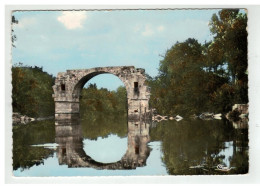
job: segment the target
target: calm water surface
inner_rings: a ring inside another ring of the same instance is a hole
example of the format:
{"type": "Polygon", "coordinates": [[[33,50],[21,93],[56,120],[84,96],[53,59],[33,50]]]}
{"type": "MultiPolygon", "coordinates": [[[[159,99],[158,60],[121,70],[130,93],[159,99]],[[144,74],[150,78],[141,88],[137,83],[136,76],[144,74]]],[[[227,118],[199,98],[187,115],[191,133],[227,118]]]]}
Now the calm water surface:
{"type": "Polygon", "coordinates": [[[19,126],[14,126],[13,131],[13,170],[14,176],[106,176],[149,175],[204,175],[215,174],[219,175],[228,174],[243,174],[248,172],[248,131],[247,124],[232,123],[224,120],[211,120],[207,121],[199,120],[165,121],[157,123],[151,122],[133,122],[122,119],[108,117],[104,117],[92,120],[84,119],[67,122],[56,122],[52,120],[41,121],[19,126]]]}

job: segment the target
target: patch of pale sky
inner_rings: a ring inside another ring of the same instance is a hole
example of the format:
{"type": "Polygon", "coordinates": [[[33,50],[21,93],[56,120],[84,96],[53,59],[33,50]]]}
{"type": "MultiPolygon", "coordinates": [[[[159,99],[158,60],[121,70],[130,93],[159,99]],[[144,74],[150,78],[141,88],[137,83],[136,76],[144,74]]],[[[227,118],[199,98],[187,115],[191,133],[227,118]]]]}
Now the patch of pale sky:
{"type": "Polygon", "coordinates": [[[18,19],[19,23],[14,28],[17,39],[16,47],[13,51],[13,63],[22,62],[27,65],[32,65],[43,66],[44,70],[54,75],[59,72],[63,72],[69,69],[90,68],[98,66],[109,66],[132,65],[146,69],[146,73],[156,77],[160,59],[159,55],[164,55],[165,51],[178,41],[182,42],[190,37],[197,39],[202,43],[206,40],[210,40],[210,35],[208,25],[212,13],[217,12],[217,10],[209,12],[199,11],[173,11],[112,11],[108,12],[98,11],[94,11],[84,12],[80,11],[70,12],[53,11],[43,12],[27,12],[19,13],[18,19]],[[205,15],[209,16],[206,19],[205,15]],[[77,12],[80,12],[75,16],[77,12]]]}
{"type": "Polygon", "coordinates": [[[14,25],[14,27],[22,28],[26,28],[26,27],[34,24],[38,21],[33,17],[23,17],[23,18],[19,20],[19,24],[14,25]]]}
{"type": "MultiPolygon", "coordinates": [[[[161,34],[159,33],[165,30],[165,27],[161,25],[157,26],[156,25],[154,26],[151,24],[146,24],[142,32],[141,31],[142,36],[148,37],[151,36],[161,34]]],[[[139,31],[141,30],[140,28],[139,31]]]]}
{"type": "Polygon", "coordinates": [[[161,32],[165,30],[165,27],[162,25],[161,25],[157,27],[157,30],[161,32]]]}
{"type": "Polygon", "coordinates": [[[106,163],[116,162],[122,158],[126,152],[127,150],[127,138],[121,138],[115,135],[109,135],[108,137],[104,138],[99,137],[97,140],[90,140],[86,139],[83,141],[84,145],[84,150],[89,157],[95,158],[95,161],[106,163]]]}
{"type": "Polygon", "coordinates": [[[135,24],[133,27],[133,29],[134,33],[138,33],[141,29],[141,24],[135,24]]]}
{"type": "MultiPolygon", "coordinates": [[[[80,48],[84,50],[83,46],[87,43],[87,48],[93,47],[93,42],[86,42],[85,39],[92,38],[91,40],[99,44],[103,43],[98,41],[102,41],[110,43],[117,42],[119,38],[120,39],[124,39],[124,35],[128,35],[125,38],[127,42],[127,38],[135,38],[139,36],[133,35],[131,37],[131,33],[126,29],[122,31],[124,32],[118,33],[116,28],[112,28],[108,32],[101,34],[97,34],[84,36],[82,33],[77,33],[77,35],[73,35],[73,33],[62,33],[61,35],[57,33],[57,34],[49,35],[53,38],[51,39],[52,43],[49,47],[54,46],[55,46],[55,39],[61,38],[58,40],[58,44],[60,43],[61,46],[73,46],[73,43],[77,44],[77,46],[81,46],[80,48]],[[70,38],[73,37],[73,41],[69,41],[70,44],[64,45],[68,40],[66,40],[66,38],[70,38]],[[63,38],[61,37],[64,36],[63,38]],[[53,37],[58,37],[56,38],[53,37]]],[[[141,33],[145,36],[150,36],[154,34],[155,34],[155,30],[156,28],[152,28],[152,24],[146,24],[144,28],[146,29],[141,33]]],[[[160,31],[165,30],[163,26],[159,26],[156,29],[160,31]]],[[[168,38],[168,33],[167,35],[163,35],[168,38]]],[[[96,45],[94,46],[98,46],[100,45],[96,45]]],[[[178,37],[178,35],[175,36],[178,37]]]]}
{"type": "Polygon", "coordinates": [[[63,11],[61,16],[60,16],[56,19],[63,24],[68,29],[75,29],[82,28],[83,26],[84,21],[87,19],[87,15],[85,11],[63,11]]]}
{"type": "Polygon", "coordinates": [[[147,24],[146,23],[144,31],[142,33],[143,36],[151,36],[155,33],[154,32],[152,28],[151,25],[147,24]]]}

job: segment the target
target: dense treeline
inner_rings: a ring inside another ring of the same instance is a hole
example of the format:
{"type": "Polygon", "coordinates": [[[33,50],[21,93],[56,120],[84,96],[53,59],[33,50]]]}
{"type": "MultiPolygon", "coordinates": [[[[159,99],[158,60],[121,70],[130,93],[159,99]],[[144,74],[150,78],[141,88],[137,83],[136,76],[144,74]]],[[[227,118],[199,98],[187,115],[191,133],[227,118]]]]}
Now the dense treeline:
{"type": "Polygon", "coordinates": [[[12,100],[13,112],[18,112],[25,115],[32,117],[42,117],[54,115],[54,101],[52,97],[53,90],[52,87],[54,84],[54,77],[50,75],[46,72],[43,72],[42,68],[36,66],[34,67],[23,66],[21,63],[12,67],[12,100]]]}
{"type": "Polygon", "coordinates": [[[83,88],[82,93],[81,91],[80,107],[81,117],[84,118],[91,118],[95,120],[98,116],[117,116],[118,118],[118,115],[126,117],[127,113],[127,105],[126,90],[123,86],[118,87],[116,91],[110,91],[105,88],[98,89],[96,85],[97,84],[90,84],[87,88],[83,88]]]}
{"type": "Polygon", "coordinates": [[[236,9],[224,9],[213,15],[209,25],[210,31],[213,36],[213,40],[204,44],[200,44],[196,39],[190,38],[183,42],[178,42],[169,49],[160,63],[158,76],[153,78],[149,76],[148,83],[151,88],[152,95],[150,101],[152,106],[157,109],[159,113],[166,114],[175,114],[179,113],[184,115],[198,113],[205,111],[218,112],[225,112],[231,109],[231,106],[236,103],[248,103],[248,97],[247,54],[247,18],[246,14],[240,12],[236,9]]]}
{"type": "MultiPolygon", "coordinates": [[[[54,83],[55,78],[42,70],[42,68],[36,67],[30,67],[20,64],[12,67],[12,101],[13,111],[16,112],[33,117],[41,117],[45,116],[54,115],[54,102],[52,97],[53,91],[52,87],[54,83]]],[[[127,113],[127,109],[126,88],[119,86],[116,91],[110,91],[104,88],[98,89],[96,84],[90,84],[88,88],[83,88],[81,95],[81,100],[80,105],[81,111],[81,115],[84,116],[93,118],[98,117],[95,115],[110,115],[119,114],[122,116],[126,117],[127,113]]]]}

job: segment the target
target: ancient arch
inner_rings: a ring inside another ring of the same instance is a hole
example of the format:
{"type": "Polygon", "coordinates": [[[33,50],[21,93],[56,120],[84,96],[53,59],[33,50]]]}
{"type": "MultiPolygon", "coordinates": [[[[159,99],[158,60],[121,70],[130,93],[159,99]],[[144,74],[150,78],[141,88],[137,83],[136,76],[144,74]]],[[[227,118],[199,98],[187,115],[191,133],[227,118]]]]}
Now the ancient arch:
{"type": "Polygon", "coordinates": [[[127,93],[128,107],[128,119],[140,119],[146,116],[149,106],[150,91],[147,85],[145,85],[146,78],[145,74],[145,70],[140,68],[136,68],[133,66],[119,66],[117,67],[100,67],[88,69],[68,70],[65,72],[58,73],[53,88],[54,92],[53,96],[55,104],[55,119],[70,119],[72,114],[78,114],[80,109],[79,106],[80,93],[85,83],[95,76],[105,73],[109,73],[114,75],[118,77],[124,84],[126,88],[127,93]]]}

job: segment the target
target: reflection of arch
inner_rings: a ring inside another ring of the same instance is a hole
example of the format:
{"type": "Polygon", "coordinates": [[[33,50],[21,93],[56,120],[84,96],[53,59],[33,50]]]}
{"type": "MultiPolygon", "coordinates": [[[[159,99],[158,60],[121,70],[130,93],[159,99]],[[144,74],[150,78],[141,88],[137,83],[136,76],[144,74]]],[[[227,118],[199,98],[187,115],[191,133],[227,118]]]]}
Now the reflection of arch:
{"type": "Polygon", "coordinates": [[[138,121],[134,121],[128,122],[128,147],[126,152],[124,156],[119,161],[111,163],[104,163],[98,162],[93,159],[85,153],[83,149],[83,145],[81,131],[81,127],[79,117],[78,120],[60,120],[56,121],[56,143],[59,144],[57,152],[58,156],[59,164],[65,164],[71,167],[90,167],[98,169],[134,169],[137,167],[141,167],[146,165],[146,161],[150,153],[150,149],[147,145],[149,138],[149,124],[142,122],[138,121]]]}
{"type": "Polygon", "coordinates": [[[101,67],[89,69],[71,70],[67,70],[67,72],[58,73],[55,83],[53,87],[54,93],[53,95],[55,103],[55,109],[56,119],[60,118],[62,119],[69,114],[75,113],[79,113],[79,103],[80,93],[85,83],[89,81],[92,78],[100,74],[107,73],[113,74],[119,78],[124,84],[126,88],[127,93],[128,105],[128,117],[131,119],[139,119],[148,111],[149,107],[149,103],[150,93],[148,88],[145,84],[146,79],[144,69],[139,69],[132,66],[120,66],[118,67],[101,67]]]}

